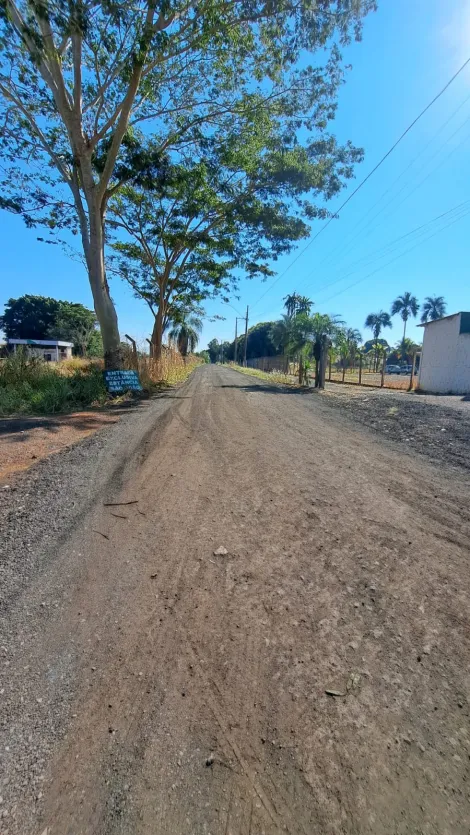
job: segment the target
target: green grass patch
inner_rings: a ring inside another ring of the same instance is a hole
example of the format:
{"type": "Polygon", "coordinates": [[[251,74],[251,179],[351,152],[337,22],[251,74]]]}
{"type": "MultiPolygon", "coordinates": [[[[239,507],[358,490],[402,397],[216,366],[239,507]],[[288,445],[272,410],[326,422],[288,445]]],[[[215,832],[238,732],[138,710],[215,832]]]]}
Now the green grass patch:
{"type": "Polygon", "coordinates": [[[101,367],[93,363],[84,363],[80,366],[64,369],[59,365],[50,365],[35,358],[28,357],[20,352],[0,361],[0,415],[5,416],[15,414],[54,414],[103,404],[107,398],[101,367]]]}
{"type": "Polygon", "coordinates": [[[234,370],[247,375],[256,377],[274,384],[291,386],[292,387],[300,387],[298,383],[293,380],[292,376],[276,371],[265,372],[258,369],[246,368],[242,366],[236,365],[233,363],[229,363],[229,366],[234,370]]]}

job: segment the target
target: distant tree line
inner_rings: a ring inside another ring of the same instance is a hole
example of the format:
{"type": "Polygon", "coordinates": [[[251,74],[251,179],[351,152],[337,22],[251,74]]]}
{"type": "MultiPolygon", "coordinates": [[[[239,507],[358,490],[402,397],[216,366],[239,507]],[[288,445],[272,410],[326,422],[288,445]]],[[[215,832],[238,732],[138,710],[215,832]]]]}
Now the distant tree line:
{"type": "MultiPolygon", "coordinates": [[[[409,364],[420,346],[405,336],[408,319],[418,316],[419,306],[417,298],[407,291],[393,302],[390,314],[383,310],[368,315],[364,326],[372,330],[373,338],[362,343],[362,335],[358,330],[347,326],[340,316],[317,313],[311,315],[313,301],[294,292],[284,298],[285,313],[280,320],[255,324],[248,331],[247,360],[282,355],[294,356],[301,360],[300,364],[305,370],[312,360],[316,362],[313,347],[327,340],[330,358],[344,368],[356,365],[358,353],[371,358],[371,366],[376,370],[383,356],[391,363],[409,364]],[[392,349],[386,340],[380,337],[385,328],[392,328],[392,315],[400,315],[404,323],[403,337],[392,349]]],[[[213,338],[207,348],[210,362],[232,362],[235,357],[235,341],[220,342],[213,338]]],[[[446,303],[442,296],[426,297],[422,307],[421,322],[434,321],[446,314],[446,303]]],[[[237,338],[237,358],[240,363],[244,355],[245,334],[237,338]]]]}

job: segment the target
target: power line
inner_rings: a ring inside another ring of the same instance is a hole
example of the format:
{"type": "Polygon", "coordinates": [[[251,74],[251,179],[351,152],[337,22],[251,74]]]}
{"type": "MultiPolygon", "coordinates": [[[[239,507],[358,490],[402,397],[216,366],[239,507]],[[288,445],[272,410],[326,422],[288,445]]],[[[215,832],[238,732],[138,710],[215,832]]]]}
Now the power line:
{"type": "Polygon", "coordinates": [[[386,263],[380,266],[370,273],[356,281],[347,287],[328,297],[322,300],[322,305],[323,304],[351,289],[374,275],[381,270],[385,268],[432,238],[441,232],[444,231],[458,221],[470,214],[470,208],[465,212],[456,218],[455,218],[443,227],[437,230],[427,237],[415,244],[386,263]]]}
{"type": "MultiPolygon", "coordinates": [[[[460,219],[461,214],[463,217],[466,213],[461,211],[468,206],[470,201],[465,201],[439,215],[427,222],[394,239],[382,247],[375,250],[352,264],[351,266],[355,266],[370,258],[376,256],[371,260],[377,260],[387,254],[387,250],[395,248],[396,244],[417,232],[422,232],[422,230],[439,220],[458,211],[458,216],[455,220],[460,219]]],[[[322,291],[327,287],[333,286],[343,280],[358,270],[354,270],[342,275],[333,281],[328,283],[321,288],[322,291]]]]}
{"type": "MultiPolygon", "coordinates": [[[[381,195],[378,199],[366,212],[363,216],[353,227],[348,236],[348,240],[357,239],[353,234],[363,223],[371,213],[380,203],[385,196],[392,190],[395,185],[423,155],[429,147],[470,99],[469,94],[446,120],[433,136],[413,159],[401,172],[390,185],[381,195]]],[[[318,267],[335,260],[336,256],[340,255],[348,249],[348,242],[339,249],[336,247],[319,262],[318,267]]],[[[423,167],[426,167],[468,122],[470,117],[465,119],[457,129],[444,143],[439,146],[438,150],[434,153],[423,167]]],[[[373,221],[395,200],[408,184],[408,181],[387,204],[381,208],[363,228],[361,235],[365,232],[373,221]]],[[[404,199],[407,199],[415,192],[413,191],[404,199]]],[[[425,181],[426,177],[419,185],[425,181]]]]}
{"type": "MultiPolygon", "coordinates": [[[[426,222],[412,229],[364,256],[351,264],[350,267],[355,267],[365,261],[371,263],[380,259],[391,253],[389,251],[395,249],[399,242],[409,237],[418,233],[417,237],[424,234],[423,230],[445,217],[457,213],[458,216],[452,219],[458,220],[467,214],[464,210],[469,206],[470,201],[466,200],[426,222]]],[[[358,271],[358,269],[351,269],[347,272],[342,274],[337,278],[321,287],[321,293],[327,288],[333,286],[358,271]]],[[[439,229],[433,234],[437,234],[439,229]]]]}
{"type": "Polygon", "coordinates": [[[444,93],[470,62],[469,57],[445,85],[438,93],[415,118],[373,168],[342,204],[336,212],[328,220],[314,236],[304,248],[272,284],[258,299],[252,307],[255,307],[261,300],[286,274],[306,251],[317,239],[329,225],[333,219],[336,219],[344,208],[363,187],[391,154],[416,124],[444,93]]]}

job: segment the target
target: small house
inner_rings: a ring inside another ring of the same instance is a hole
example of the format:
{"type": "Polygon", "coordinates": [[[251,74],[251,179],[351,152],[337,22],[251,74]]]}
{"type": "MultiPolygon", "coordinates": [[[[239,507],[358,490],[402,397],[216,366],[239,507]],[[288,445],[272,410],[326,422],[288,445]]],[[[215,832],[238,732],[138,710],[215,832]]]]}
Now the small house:
{"type": "Polygon", "coordinates": [[[460,312],[421,325],[424,329],[424,334],[419,373],[419,389],[426,392],[442,394],[470,394],[470,312],[460,312]]]}
{"type": "Polygon", "coordinates": [[[8,338],[7,343],[9,351],[26,350],[29,355],[37,357],[47,362],[58,362],[72,358],[72,353],[73,343],[59,340],[43,340],[21,339],[14,339],[8,338]]]}

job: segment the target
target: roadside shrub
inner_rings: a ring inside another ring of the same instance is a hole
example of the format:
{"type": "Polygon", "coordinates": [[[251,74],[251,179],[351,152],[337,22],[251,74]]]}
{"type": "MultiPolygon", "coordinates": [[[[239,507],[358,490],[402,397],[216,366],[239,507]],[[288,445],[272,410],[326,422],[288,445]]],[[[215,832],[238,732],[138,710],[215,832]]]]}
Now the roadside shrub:
{"type": "MultiPolygon", "coordinates": [[[[19,351],[4,359],[0,359],[0,417],[15,414],[52,414],[91,407],[105,403],[108,397],[102,374],[103,365],[102,361],[76,358],[56,364],[46,363],[35,357],[28,356],[26,352],[19,351]]],[[[144,389],[151,391],[159,387],[172,385],[184,381],[195,367],[202,363],[198,357],[188,356],[185,361],[178,351],[166,351],[159,363],[144,356],[138,357],[139,372],[144,389]]]]}
{"type": "Polygon", "coordinates": [[[22,352],[18,353],[0,361],[0,415],[9,415],[17,413],[28,414],[52,414],[99,404],[106,400],[106,390],[99,365],[90,363],[62,370],[61,365],[49,365],[34,357],[29,357],[22,352]]]}

